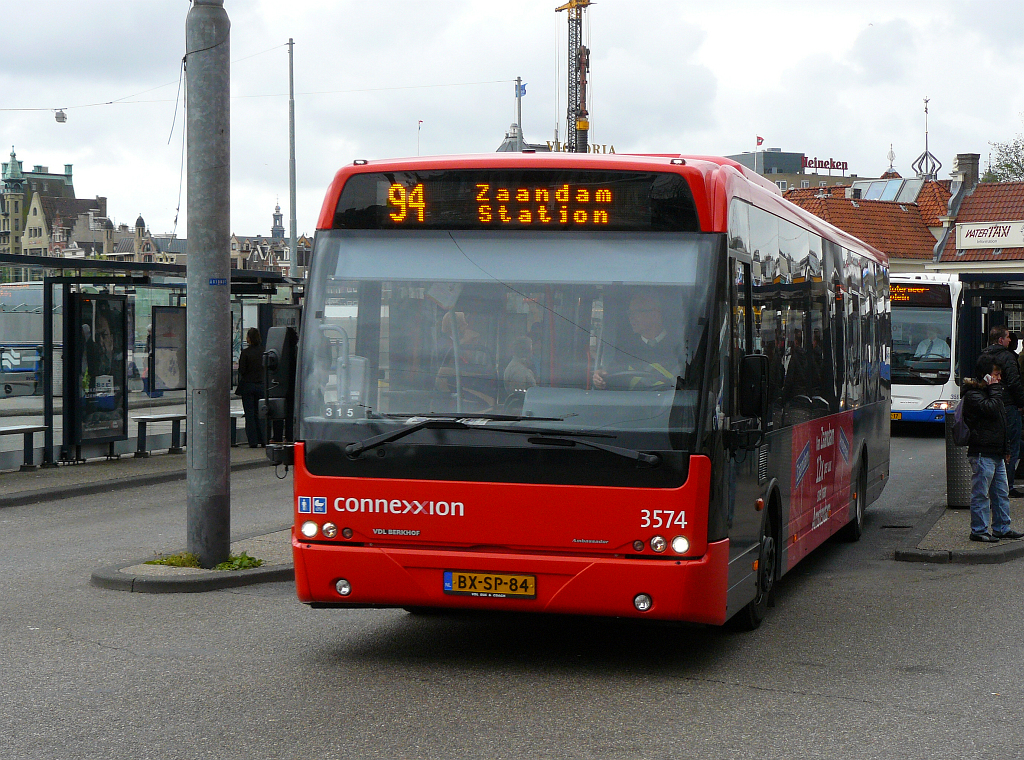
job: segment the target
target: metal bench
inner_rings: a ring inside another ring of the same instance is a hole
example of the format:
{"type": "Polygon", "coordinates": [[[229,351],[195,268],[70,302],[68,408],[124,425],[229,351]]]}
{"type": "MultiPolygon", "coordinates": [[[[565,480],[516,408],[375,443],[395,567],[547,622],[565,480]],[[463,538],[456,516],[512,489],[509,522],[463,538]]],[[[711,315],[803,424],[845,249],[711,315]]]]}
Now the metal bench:
{"type": "Polygon", "coordinates": [[[20,471],[30,471],[38,469],[38,465],[34,464],[34,434],[38,432],[43,432],[47,430],[47,425],[19,425],[17,426],[10,426],[0,427],[0,436],[5,435],[15,435],[20,434],[24,435],[24,446],[23,463],[20,467],[20,471]]]}
{"type": "Polygon", "coordinates": [[[181,424],[186,418],[186,413],[178,414],[162,414],[137,416],[133,418],[138,424],[137,449],[134,455],[135,458],[145,458],[150,456],[147,446],[146,428],[149,423],[172,422],[171,446],[168,450],[169,453],[179,453],[183,452],[181,437],[181,424]]]}
{"type": "Polygon", "coordinates": [[[231,410],[230,417],[231,417],[230,430],[230,443],[231,447],[237,447],[237,423],[239,419],[244,419],[245,415],[243,410],[231,410]]]}

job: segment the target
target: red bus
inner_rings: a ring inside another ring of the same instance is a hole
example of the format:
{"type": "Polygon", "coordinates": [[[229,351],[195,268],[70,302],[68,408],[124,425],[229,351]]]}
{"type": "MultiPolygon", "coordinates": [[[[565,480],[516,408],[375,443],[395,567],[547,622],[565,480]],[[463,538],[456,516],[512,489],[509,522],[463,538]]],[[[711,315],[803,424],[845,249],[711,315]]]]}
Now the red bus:
{"type": "Polygon", "coordinates": [[[866,506],[879,496],[888,475],[890,402],[888,362],[889,288],[886,256],[784,200],[774,185],[729,159],[681,156],[499,154],[357,162],[337,172],[319,217],[294,368],[295,444],[268,454],[294,464],[294,563],[298,598],[315,607],[503,610],[667,619],[757,627],[778,578],[834,533],[859,538],[866,506]]]}

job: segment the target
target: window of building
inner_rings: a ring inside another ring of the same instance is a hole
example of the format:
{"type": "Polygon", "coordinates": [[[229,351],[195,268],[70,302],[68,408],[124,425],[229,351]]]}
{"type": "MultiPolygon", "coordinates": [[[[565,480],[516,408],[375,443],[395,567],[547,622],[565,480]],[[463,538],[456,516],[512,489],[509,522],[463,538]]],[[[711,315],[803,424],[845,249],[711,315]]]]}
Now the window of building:
{"type": "Polygon", "coordinates": [[[788,182],[785,180],[777,180],[775,183],[782,191],[786,191],[788,188],[788,182]]]}
{"type": "Polygon", "coordinates": [[[826,187],[827,185],[827,181],[819,181],[819,187],[826,187]]]}
{"type": "Polygon", "coordinates": [[[810,186],[810,181],[808,180],[802,180],[801,183],[801,188],[809,188],[810,186]]]}

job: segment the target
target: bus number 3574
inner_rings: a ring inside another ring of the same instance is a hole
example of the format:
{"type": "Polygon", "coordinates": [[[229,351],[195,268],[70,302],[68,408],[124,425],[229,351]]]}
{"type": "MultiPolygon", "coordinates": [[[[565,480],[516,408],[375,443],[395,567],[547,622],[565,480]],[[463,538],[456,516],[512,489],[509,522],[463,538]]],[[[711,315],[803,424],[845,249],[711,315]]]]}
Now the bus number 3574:
{"type": "Polygon", "coordinates": [[[659,528],[663,527],[667,528],[675,525],[682,529],[686,527],[685,511],[683,510],[676,512],[672,510],[641,510],[641,528],[659,528]]]}

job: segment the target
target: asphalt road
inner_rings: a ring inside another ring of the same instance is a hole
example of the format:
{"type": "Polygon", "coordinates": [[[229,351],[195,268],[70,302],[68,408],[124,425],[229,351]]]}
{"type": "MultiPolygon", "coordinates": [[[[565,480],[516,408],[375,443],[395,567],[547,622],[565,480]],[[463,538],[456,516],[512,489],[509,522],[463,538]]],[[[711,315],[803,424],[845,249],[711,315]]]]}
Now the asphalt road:
{"type": "MultiPolygon", "coordinates": [[[[297,603],[289,583],[189,595],[149,595],[98,590],[87,583],[92,569],[184,546],[184,483],[0,510],[0,586],[4,608],[0,621],[0,758],[428,758],[1011,758],[1024,754],[1024,650],[1020,599],[1024,562],[992,566],[897,563],[891,555],[911,525],[944,496],[943,440],[903,435],[893,439],[893,478],[881,500],[868,511],[865,536],[858,544],[828,543],[778,584],[777,605],[758,632],[739,634],[704,628],[607,620],[493,616],[413,616],[401,611],[313,611],[297,603]]],[[[233,481],[234,532],[275,529],[288,519],[290,483],[259,469],[239,474],[233,481]]]]}

